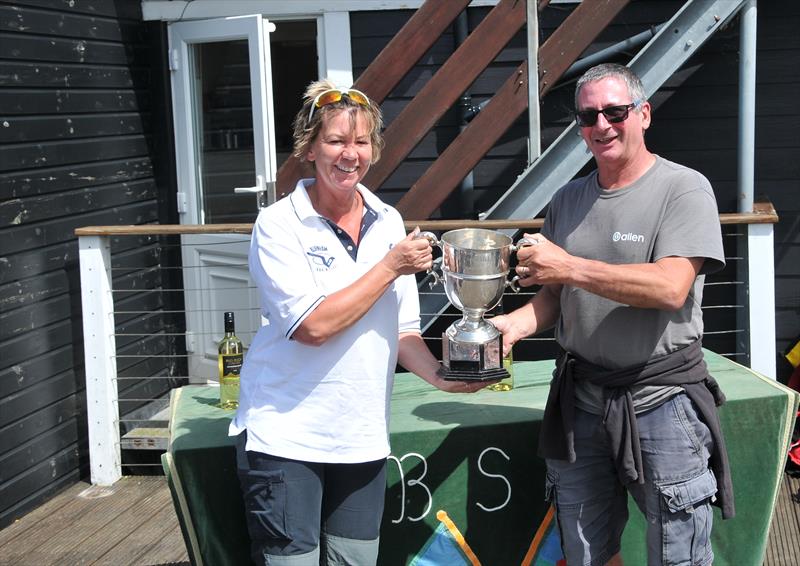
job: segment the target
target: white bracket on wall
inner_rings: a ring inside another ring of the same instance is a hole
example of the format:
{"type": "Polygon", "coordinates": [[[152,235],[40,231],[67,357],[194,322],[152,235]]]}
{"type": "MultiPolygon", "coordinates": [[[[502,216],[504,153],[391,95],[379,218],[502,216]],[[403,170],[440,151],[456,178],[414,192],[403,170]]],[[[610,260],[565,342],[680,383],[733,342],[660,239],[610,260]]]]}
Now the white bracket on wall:
{"type": "Polygon", "coordinates": [[[174,49],[170,49],[169,54],[169,70],[173,72],[179,70],[180,67],[179,62],[179,55],[178,50],[174,49]]]}
{"type": "Polygon", "coordinates": [[[188,212],[188,207],[187,196],[185,192],[179,192],[176,194],[177,210],[178,214],[184,214],[188,212]]]}

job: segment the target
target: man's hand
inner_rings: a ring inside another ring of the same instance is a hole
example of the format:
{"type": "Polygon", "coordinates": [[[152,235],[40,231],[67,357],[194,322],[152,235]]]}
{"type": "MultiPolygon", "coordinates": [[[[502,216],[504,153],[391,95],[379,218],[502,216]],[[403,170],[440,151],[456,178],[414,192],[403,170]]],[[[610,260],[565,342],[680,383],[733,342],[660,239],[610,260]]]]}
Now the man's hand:
{"type": "Polygon", "coordinates": [[[520,340],[543,331],[553,326],[557,320],[560,312],[560,302],[559,297],[561,290],[561,285],[546,285],[541,288],[529,302],[508,314],[495,316],[489,321],[503,334],[503,356],[507,355],[515,343],[520,340]]]}
{"type": "Polygon", "coordinates": [[[519,326],[515,321],[514,317],[507,315],[499,315],[491,318],[490,321],[503,336],[503,356],[507,356],[515,343],[526,336],[527,336],[526,329],[519,326]]]}
{"type": "Polygon", "coordinates": [[[519,277],[519,282],[521,286],[562,284],[567,281],[573,269],[573,257],[561,248],[540,234],[530,235],[525,233],[524,238],[537,243],[520,248],[517,253],[518,265],[515,270],[519,277]]]}

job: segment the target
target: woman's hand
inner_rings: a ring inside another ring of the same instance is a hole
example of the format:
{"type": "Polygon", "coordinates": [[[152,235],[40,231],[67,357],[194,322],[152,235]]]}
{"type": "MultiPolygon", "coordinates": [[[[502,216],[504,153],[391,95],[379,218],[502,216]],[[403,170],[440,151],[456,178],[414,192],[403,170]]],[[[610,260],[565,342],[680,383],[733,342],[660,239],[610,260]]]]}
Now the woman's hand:
{"type": "Polygon", "coordinates": [[[500,380],[482,381],[457,381],[445,380],[441,375],[445,368],[441,368],[435,379],[431,380],[430,383],[440,390],[451,393],[474,393],[490,385],[497,383],[500,380]]]}
{"type": "Polygon", "coordinates": [[[422,338],[420,332],[405,332],[400,334],[399,341],[398,361],[405,369],[414,373],[431,385],[445,392],[458,393],[472,393],[496,382],[499,380],[480,382],[454,381],[446,380],[442,377],[444,369],[439,361],[434,357],[422,338]]]}
{"type": "Polygon", "coordinates": [[[432,266],[433,256],[430,242],[425,238],[416,238],[420,231],[418,227],[406,237],[391,248],[382,261],[388,269],[394,272],[397,276],[413,274],[419,272],[429,270],[432,266]]]}

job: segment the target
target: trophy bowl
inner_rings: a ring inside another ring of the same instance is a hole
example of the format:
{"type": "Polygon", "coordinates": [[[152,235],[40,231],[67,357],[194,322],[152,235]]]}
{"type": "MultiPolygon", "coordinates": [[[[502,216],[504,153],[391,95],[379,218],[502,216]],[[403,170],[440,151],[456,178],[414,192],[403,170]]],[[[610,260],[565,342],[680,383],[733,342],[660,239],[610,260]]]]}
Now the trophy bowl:
{"type": "Polygon", "coordinates": [[[488,321],[483,318],[485,313],[499,304],[507,285],[517,290],[507,279],[511,254],[517,249],[509,236],[496,231],[478,228],[466,228],[445,232],[439,241],[431,232],[420,234],[442,251],[441,274],[431,271],[437,282],[442,281],[447,299],[462,312],[462,318],[449,326],[443,334],[443,377],[450,380],[479,381],[503,379],[509,375],[502,365],[502,334],[488,321]]]}
{"type": "Polygon", "coordinates": [[[479,316],[495,307],[500,301],[504,292],[513,244],[511,238],[501,233],[490,230],[473,228],[448,231],[442,236],[440,245],[443,254],[442,269],[445,292],[449,301],[461,311],[474,311],[479,316]]]}

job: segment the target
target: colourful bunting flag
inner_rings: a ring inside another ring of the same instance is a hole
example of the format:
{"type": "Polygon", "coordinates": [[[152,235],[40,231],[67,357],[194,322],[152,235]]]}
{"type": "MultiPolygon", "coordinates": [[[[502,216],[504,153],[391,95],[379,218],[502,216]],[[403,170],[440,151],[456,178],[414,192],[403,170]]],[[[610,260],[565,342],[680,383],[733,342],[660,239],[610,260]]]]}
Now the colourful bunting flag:
{"type": "Polygon", "coordinates": [[[522,566],[566,566],[566,561],[563,555],[558,527],[555,518],[555,510],[551,505],[545,517],[537,531],[526,555],[522,562],[522,566]]]}
{"type": "Polygon", "coordinates": [[[436,516],[440,523],[419,554],[410,562],[410,566],[481,566],[479,561],[460,532],[444,510],[439,510],[436,516]]]}
{"type": "Polygon", "coordinates": [[[793,373],[791,374],[787,383],[788,387],[800,392],[800,339],[798,339],[794,346],[784,355],[794,369],[793,373]]]}
{"type": "Polygon", "coordinates": [[[794,368],[800,367],[800,340],[798,340],[796,344],[789,350],[785,356],[786,358],[794,368]]]}

